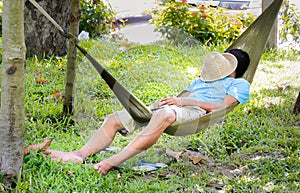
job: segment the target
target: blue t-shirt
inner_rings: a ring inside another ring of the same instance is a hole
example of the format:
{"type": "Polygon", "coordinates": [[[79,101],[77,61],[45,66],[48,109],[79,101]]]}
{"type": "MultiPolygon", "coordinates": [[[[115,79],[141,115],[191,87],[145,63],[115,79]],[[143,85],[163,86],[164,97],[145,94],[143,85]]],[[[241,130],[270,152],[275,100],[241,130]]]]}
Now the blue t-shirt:
{"type": "Polygon", "coordinates": [[[226,96],[226,95],[230,95],[235,98],[239,101],[239,103],[243,104],[249,99],[250,87],[250,83],[244,79],[242,78],[237,78],[237,79],[229,77],[226,77],[222,79],[214,81],[208,82],[202,81],[199,77],[191,83],[185,90],[190,92],[189,98],[198,99],[196,100],[207,102],[221,103],[226,96]]]}

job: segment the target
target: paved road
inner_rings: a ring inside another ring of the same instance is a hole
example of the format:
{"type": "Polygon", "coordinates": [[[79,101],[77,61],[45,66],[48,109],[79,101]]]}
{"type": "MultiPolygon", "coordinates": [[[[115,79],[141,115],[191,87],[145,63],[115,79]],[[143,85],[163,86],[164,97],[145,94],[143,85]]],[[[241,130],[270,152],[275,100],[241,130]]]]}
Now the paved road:
{"type": "Polygon", "coordinates": [[[156,0],[107,0],[115,11],[117,12],[117,14],[116,18],[123,18],[135,16],[141,16],[146,15],[146,11],[151,11],[157,4],[156,5],[156,0]]]}
{"type": "Polygon", "coordinates": [[[130,42],[135,42],[143,44],[148,44],[156,41],[161,40],[161,34],[154,31],[155,25],[149,24],[148,20],[152,17],[147,13],[152,11],[156,5],[157,7],[156,0],[109,0],[111,7],[117,12],[116,19],[126,19],[126,25],[120,28],[120,33],[130,42]]]}
{"type": "MultiPolygon", "coordinates": [[[[161,34],[154,32],[154,25],[149,24],[148,21],[151,17],[146,13],[150,11],[159,4],[156,3],[160,0],[107,0],[113,8],[117,13],[116,19],[125,18],[127,19],[126,26],[122,28],[120,32],[131,42],[138,42],[143,44],[147,44],[161,39],[161,34]]],[[[261,12],[261,6],[251,7],[243,12],[251,12],[255,15],[259,15],[261,12]]],[[[290,2],[295,4],[299,11],[300,9],[300,0],[290,0],[290,2]]],[[[235,10],[230,10],[230,12],[238,12],[235,10]]],[[[260,5],[262,4],[255,3],[255,5],[260,5]]],[[[260,1],[256,0],[254,1],[260,1]]]]}

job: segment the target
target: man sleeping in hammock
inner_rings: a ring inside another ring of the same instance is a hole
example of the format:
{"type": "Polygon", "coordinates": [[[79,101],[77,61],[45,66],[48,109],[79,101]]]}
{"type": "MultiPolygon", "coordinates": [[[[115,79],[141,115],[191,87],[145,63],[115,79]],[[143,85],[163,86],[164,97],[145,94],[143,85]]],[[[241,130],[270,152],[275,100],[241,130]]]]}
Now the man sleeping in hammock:
{"type": "Polygon", "coordinates": [[[211,111],[226,107],[236,102],[243,104],[249,99],[250,83],[241,78],[249,66],[250,60],[247,53],[239,49],[233,49],[223,53],[211,52],[204,59],[204,65],[201,72],[201,76],[194,80],[179,96],[161,99],[156,105],[149,123],[141,124],[133,120],[126,110],[116,112],[107,116],[101,127],[98,130],[87,142],[81,149],[71,152],[65,152],[54,150],[46,150],[45,154],[49,156],[55,161],[82,163],[87,157],[104,149],[110,145],[114,139],[117,132],[124,131],[131,133],[140,128],[143,128],[137,136],[122,150],[118,153],[94,165],[94,168],[99,174],[104,175],[112,169],[117,167],[125,161],[141,152],[146,150],[154,144],[159,138],[167,127],[177,125],[183,122],[196,119],[211,111]]]}

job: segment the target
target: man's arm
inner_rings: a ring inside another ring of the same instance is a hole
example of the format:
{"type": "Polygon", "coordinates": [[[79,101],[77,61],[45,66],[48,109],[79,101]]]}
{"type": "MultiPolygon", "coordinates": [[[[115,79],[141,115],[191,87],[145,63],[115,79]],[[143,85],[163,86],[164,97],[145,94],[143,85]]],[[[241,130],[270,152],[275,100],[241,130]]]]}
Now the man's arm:
{"type": "Polygon", "coordinates": [[[230,95],[227,95],[222,102],[223,103],[217,103],[198,101],[198,100],[185,97],[184,98],[185,93],[179,97],[171,97],[163,99],[159,102],[159,106],[166,105],[187,106],[198,106],[203,109],[209,112],[217,110],[228,106],[236,102],[238,100],[230,95]]]}
{"type": "Polygon", "coordinates": [[[185,90],[181,92],[177,97],[186,97],[190,95],[190,91],[185,91],[185,90]]]}

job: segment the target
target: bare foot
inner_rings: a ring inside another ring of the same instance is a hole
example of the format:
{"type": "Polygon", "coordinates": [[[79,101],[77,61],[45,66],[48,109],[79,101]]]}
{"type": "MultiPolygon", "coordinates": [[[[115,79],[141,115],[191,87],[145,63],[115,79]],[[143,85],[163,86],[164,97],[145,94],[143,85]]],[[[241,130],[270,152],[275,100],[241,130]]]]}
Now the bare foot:
{"type": "Polygon", "coordinates": [[[80,155],[74,152],[65,152],[54,150],[47,150],[43,153],[48,156],[54,161],[60,161],[65,164],[65,163],[69,162],[74,163],[83,163],[84,160],[83,159],[80,155]]]}
{"type": "Polygon", "coordinates": [[[108,161],[104,160],[94,165],[94,170],[98,172],[98,173],[102,175],[106,175],[110,170],[118,168],[119,167],[111,165],[108,161]]]}

